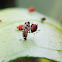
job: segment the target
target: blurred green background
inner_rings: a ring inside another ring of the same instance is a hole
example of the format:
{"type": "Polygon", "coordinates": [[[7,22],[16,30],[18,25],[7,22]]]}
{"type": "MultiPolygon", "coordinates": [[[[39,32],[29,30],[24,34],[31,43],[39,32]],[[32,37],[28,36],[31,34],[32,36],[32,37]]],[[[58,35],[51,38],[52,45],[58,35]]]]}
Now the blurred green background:
{"type": "Polygon", "coordinates": [[[62,14],[61,15],[62,11],[62,0],[16,0],[16,2],[15,2],[17,7],[21,7],[28,8],[30,6],[34,6],[36,10],[37,11],[46,15],[55,19],[59,19],[59,15],[60,17],[62,14]]]}
{"type": "Polygon", "coordinates": [[[29,8],[30,6],[34,6],[36,10],[37,11],[46,15],[50,17],[58,20],[62,20],[62,0],[0,0],[0,8],[4,8],[13,7],[17,7],[22,8],[20,7],[25,8],[29,8]]]}

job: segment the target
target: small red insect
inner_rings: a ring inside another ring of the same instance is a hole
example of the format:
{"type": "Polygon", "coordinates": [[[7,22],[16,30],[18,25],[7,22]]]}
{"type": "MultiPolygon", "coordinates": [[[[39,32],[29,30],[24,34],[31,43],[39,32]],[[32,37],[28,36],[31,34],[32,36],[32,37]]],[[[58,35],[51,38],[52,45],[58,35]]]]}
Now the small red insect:
{"type": "Polygon", "coordinates": [[[0,20],[1,23],[3,21],[1,20],[0,20]]]}
{"type": "Polygon", "coordinates": [[[31,27],[31,32],[35,32],[36,31],[38,26],[36,24],[32,24],[31,27]]]}
{"type": "Polygon", "coordinates": [[[19,25],[17,28],[18,30],[22,30],[23,25],[19,25]]]}
{"type": "Polygon", "coordinates": [[[36,10],[35,9],[32,5],[28,10],[30,11],[28,12],[32,12],[36,10]]]}
{"type": "Polygon", "coordinates": [[[41,20],[42,24],[46,19],[44,16],[41,20]]]}

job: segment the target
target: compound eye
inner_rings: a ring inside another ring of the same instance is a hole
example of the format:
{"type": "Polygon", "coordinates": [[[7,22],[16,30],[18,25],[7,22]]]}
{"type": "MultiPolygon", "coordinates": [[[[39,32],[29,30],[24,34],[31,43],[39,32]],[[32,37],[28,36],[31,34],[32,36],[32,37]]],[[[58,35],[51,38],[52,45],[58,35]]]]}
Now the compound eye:
{"type": "Polygon", "coordinates": [[[27,23],[30,24],[30,22],[27,23]]]}
{"type": "Polygon", "coordinates": [[[25,24],[26,24],[26,23],[25,22],[25,24]]]}

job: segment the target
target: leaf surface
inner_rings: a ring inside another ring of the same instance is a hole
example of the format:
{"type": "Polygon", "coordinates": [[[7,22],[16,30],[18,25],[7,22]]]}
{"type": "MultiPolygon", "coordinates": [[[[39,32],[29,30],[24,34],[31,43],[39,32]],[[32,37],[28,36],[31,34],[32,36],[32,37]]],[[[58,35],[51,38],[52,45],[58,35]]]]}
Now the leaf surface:
{"type": "Polygon", "coordinates": [[[23,9],[8,9],[0,11],[1,17],[0,15],[0,19],[3,21],[0,23],[0,61],[1,61],[5,60],[3,61],[6,62],[10,60],[15,59],[18,57],[26,57],[24,56],[31,57],[44,57],[50,59],[52,59],[58,61],[62,61],[62,31],[61,27],[57,26],[56,25],[56,24],[52,22],[52,20],[45,16],[39,13],[35,12],[30,13],[25,9],[21,8],[23,9]],[[23,24],[27,21],[30,21],[32,25],[32,23],[38,24],[38,29],[37,31],[33,33],[29,33],[28,36],[27,40],[25,42],[22,35],[22,31],[18,31],[16,27],[19,25],[23,24]],[[41,17],[45,17],[48,19],[44,22],[46,23],[41,23],[40,21],[41,17]]]}

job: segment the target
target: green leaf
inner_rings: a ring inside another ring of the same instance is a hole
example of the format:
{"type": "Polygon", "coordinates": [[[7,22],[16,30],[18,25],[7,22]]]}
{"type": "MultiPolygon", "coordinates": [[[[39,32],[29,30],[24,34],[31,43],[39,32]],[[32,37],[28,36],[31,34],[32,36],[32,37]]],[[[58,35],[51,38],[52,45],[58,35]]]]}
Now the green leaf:
{"type": "Polygon", "coordinates": [[[14,8],[16,9],[11,8],[13,9],[9,9],[1,10],[0,12],[0,16],[1,14],[0,19],[3,21],[1,22],[0,23],[0,62],[2,62],[4,59],[4,62],[5,62],[15,59],[19,57],[26,57],[24,56],[29,57],[42,57],[58,61],[62,61],[62,29],[60,25],[58,25],[60,24],[47,17],[37,12],[31,12],[33,13],[28,12],[28,10],[23,8],[21,9],[14,8]],[[38,29],[37,31],[33,33],[29,33],[28,36],[27,40],[26,41],[24,40],[22,35],[22,31],[18,31],[17,28],[17,26],[25,23],[26,21],[30,21],[32,25],[32,23],[38,24],[38,29]],[[46,17],[47,21],[46,19],[45,23],[41,23],[40,21],[42,17],[46,17]]]}

